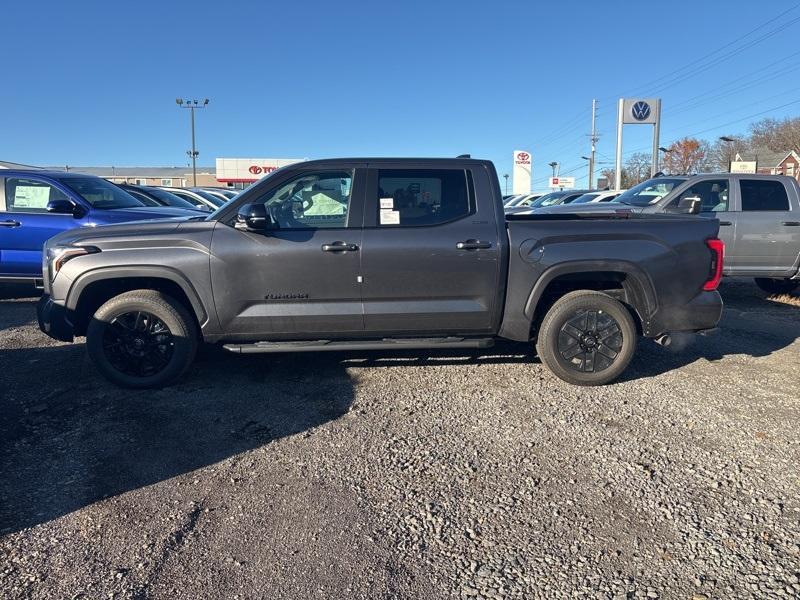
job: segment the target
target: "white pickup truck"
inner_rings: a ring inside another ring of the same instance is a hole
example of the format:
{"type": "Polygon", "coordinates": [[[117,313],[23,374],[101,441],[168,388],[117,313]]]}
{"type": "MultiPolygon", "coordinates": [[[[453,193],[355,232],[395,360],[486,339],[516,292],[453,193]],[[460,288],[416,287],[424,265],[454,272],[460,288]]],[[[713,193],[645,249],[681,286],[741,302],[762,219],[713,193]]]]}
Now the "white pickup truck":
{"type": "Polygon", "coordinates": [[[661,176],[646,181],[619,195],[614,202],[601,205],[561,206],[536,211],[558,213],[569,212],[628,211],[648,213],[692,213],[720,219],[719,237],[725,242],[724,274],[730,276],[754,277],[757,285],[769,293],[788,293],[800,287],[800,187],[794,178],[780,175],[718,173],[689,176],[661,176]]]}

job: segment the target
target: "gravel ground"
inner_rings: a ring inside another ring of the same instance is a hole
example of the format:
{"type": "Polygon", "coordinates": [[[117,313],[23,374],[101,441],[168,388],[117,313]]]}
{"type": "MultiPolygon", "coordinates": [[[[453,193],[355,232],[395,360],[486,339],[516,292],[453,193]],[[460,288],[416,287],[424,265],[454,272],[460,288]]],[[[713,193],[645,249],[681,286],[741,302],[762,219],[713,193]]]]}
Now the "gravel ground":
{"type": "Polygon", "coordinates": [[[387,353],[239,356],[206,351],[185,379],[165,391],[127,392],[110,386],[93,370],[81,344],[58,344],[39,333],[34,323],[34,298],[0,299],[0,595],[12,598],[596,598],[729,598],[800,597],[800,397],[796,380],[800,346],[800,307],[769,301],[749,282],[727,282],[722,289],[726,305],[720,336],[679,341],[672,351],[644,341],[623,382],[600,388],[574,388],[550,376],[523,345],[503,345],[483,355],[387,353]]]}

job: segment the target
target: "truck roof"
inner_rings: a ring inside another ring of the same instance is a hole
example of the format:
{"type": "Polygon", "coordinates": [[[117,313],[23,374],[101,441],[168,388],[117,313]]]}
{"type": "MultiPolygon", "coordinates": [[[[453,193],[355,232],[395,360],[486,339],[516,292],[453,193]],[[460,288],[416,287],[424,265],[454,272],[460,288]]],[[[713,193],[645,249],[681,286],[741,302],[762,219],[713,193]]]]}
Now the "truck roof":
{"type": "Polygon", "coordinates": [[[470,158],[429,158],[399,157],[395,158],[389,157],[344,157],[342,158],[330,158],[310,160],[297,163],[292,163],[289,167],[325,166],[340,163],[401,164],[405,165],[434,164],[443,166],[456,164],[461,165],[467,164],[478,165],[493,164],[489,160],[470,158]]]}

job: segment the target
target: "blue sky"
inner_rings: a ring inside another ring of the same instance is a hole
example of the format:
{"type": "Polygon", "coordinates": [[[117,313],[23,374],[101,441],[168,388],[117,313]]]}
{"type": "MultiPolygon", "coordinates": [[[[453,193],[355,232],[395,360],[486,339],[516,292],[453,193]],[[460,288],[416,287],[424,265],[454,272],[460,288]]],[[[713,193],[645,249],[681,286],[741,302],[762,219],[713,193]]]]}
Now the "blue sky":
{"type": "MultiPolygon", "coordinates": [[[[56,2],[49,0],[4,6],[0,46],[5,82],[0,93],[0,159],[35,165],[185,165],[189,139],[188,111],[177,108],[175,97],[211,98],[209,106],[198,114],[199,164],[213,165],[215,157],[448,156],[466,153],[494,160],[500,174],[510,172],[513,149],[533,152],[534,188],[542,188],[552,159],[562,163],[562,173],[585,177],[591,99],[600,99],[598,160],[613,161],[615,140],[615,102],[622,94],[663,97],[663,144],[689,134],[715,140],[718,135],[745,132],[750,120],[800,114],[800,7],[781,3],[672,1],[668,11],[654,5],[618,1],[541,3],[537,2],[405,1],[279,3],[194,0],[190,2],[56,2]]],[[[651,128],[626,127],[625,153],[649,149],[651,128]]]]}

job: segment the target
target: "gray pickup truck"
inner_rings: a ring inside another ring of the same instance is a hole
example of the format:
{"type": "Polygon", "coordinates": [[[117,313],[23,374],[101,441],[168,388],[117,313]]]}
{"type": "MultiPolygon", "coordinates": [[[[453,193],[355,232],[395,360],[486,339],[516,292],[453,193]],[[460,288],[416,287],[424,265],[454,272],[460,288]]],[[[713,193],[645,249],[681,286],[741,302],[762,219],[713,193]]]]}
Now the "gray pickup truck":
{"type": "Polygon", "coordinates": [[[543,364],[564,381],[582,385],[605,384],[621,374],[632,358],[639,335],[667,341],[670,332],[712,330],[721,316],[722,302],[716,288],[721,276],[723,246],[717,238],[718,221],[679,215],[522,216],[505,218],[497,174],[491,162],[460,157],[456,159],[342,159],[301,162],[276,171],[209,216],[71,230],[47,241],[43,268],[45,292],[37,308],[41,330],[60,341],[85,335],[89,353],[100,372],[118,385],[130,387],[163,386],[181,375],[190,366],[199,342],[219,343],[234,353],[257,353],[340,350],[451,348],[486,348],[498,338],[534,343],[543,364]]]}
{"type": "MultiPolygon", "coordinates": [[[[603,206],[599,210],[629,210],[646,213],[690,213],[716,218],[720,223],[720,237],[725,243],[724,276],[754,277],[757,285],[769,293],[788,293],[800,287],[800,187],[794,178],[780,175],[740,174],[721,173],[689,176],[664,176],[645,181],[617,197],[614,203],[603,206]]],[[[584,211],[597,212],[599,207],[568,207],[554,207],[546,211],[551,213],[584,211]]]]}

